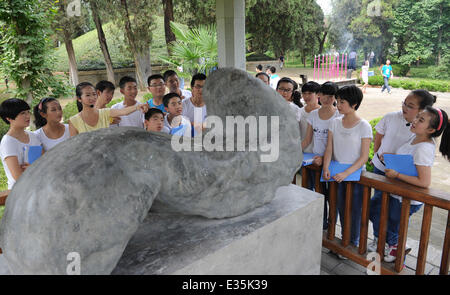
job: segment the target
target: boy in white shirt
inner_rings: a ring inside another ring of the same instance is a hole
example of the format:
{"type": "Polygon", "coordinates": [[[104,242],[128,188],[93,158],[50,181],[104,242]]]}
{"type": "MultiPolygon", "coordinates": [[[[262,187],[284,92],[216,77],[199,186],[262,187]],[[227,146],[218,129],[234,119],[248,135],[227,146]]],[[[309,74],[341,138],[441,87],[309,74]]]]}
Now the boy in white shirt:
{"type": "Polygon", "coordinates": [[[164,78],[164,81],[168,89],[169,93],[173,92],[178,94],[182,100],[188,99],[192,97],[192,95],[191,91],[183,89],[180,88],[180,83],[179,78],[176,72],[172,70],[168,70],[163,74],[164,78]]]}
{"type": "Polygon", "coordinates": [[[184,99],[182,102],[183,106],[183,110],[182,115],[190,120],[191,124],[195,129],[194,133],[202,131],[203,124],[206,119],[207,113],[207,109],[205,104],[203,100],[202,93],[203,89],[206,79],[206,75],[199,73],[193,76],[191,82],[192,93],[192,97],[188,99],[184,99]]]}
{"type": "MultiPolygon", "coordinates": [[[[343,116],[335,118],[331,121],[328,133],[327,145],[324,157],[323,176],[324,180],[330,180],[330,175],[329,166],[332,159],[342,164],[352,164],[344,172],[336,174],[333,178],[338,183],[337,204],[341,225],[344,224],[346,179],[351,174],[360,168],[365,169],[365,164],[368,160],[370,144],[373,136],[370,124],[365,120],[357,116],[356,111],[359,107],[362,101],[363,97],[362,91],[354,85],[349,86],[345,86],[337,91],[336,95],[337,101],[337,107],[339,111],[343,116]]],[[[353,183],[352,214],[350,242],[356,246],[359,244],[359,239],[363,189],[360,184],[353,183]]]]}
{"type": "MultiPolygon", "coordinates": [[[[137,105],[135,104],[141,105],[141,102],[136,101],[136,97],[138,92],[136,80],[133,77],[125,76],[120,80],[119,84],[120,88],[120,92],[124,95],[124,101],[118,103],[112,106],[111,109],[123,109],[127,107],[137,105]]],[[[136,111],[126,116],[121,116],[119,124],[115,125],[109,125],[112,126],[131,126],[140,128],[144,128],[144,114],[140,111],[136,111]]]]}
{"type": "Polygon", "coordinates": [[[163,98],[163,102],[167,112],[166,116],[164,118],[164,126],[167,127],[171,135],[172,134],[181,135],[187,137],[192,137],[192,129],[190,121],[186,117],[182,116],[183,106],[180,96],[176,93],[168,93],[163,98]]]}

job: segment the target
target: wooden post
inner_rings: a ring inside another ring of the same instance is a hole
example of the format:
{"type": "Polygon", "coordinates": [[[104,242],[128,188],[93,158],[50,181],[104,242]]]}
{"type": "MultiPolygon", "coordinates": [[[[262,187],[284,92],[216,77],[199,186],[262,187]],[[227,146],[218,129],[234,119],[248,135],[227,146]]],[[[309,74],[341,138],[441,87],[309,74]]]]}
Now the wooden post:
{"type": "Polygon", "coordinates": [[[351,232],[352,216],[351,209],[352,211],[352,202],[353,198],[352,193],[352,183],[350,182],[346,182],[345,206],[344,221],[342,243],[343,247],[347,247],[349,245],[350,241],[351,232]]]}
{"type": "Polygon", "coordinates": [[[441,262],[440,271],[440,275],[448,275],[450,262],[450,216],[450,212],[449,210],[448,214],[446,231],[443,248],[441,262]]]}
{"type": "Polygon", "coordinates": [[[410,200],[403,197],[402,202],[402,207],[401,212],[400,225],[398,235],[399,235],[397,253],[395,265],[395,271],[400,273],[403,267],[403,263],[405,258],[405,252],[407,236],[410,208],[410,200]]]}
{"type": "Polygon", "coordinates": [[[330,184],[329,191],[329,210],[328,231],[328,237],[327,235],[328,240],[334,240],[335,235],[336,219],[337,188],[337,185],[335,181],[328,183],[330,184]]]}
{"type": "Polygon", "coordinates": [[[363,255],[367,250],[367,242],[368,230],[369,218],[370,196],[370,191],[371,191],[370,187],[366,186],[364,186],[363,191],[363,198],[362,209],[361,222],[360,235],[359,250],[359,254],[363,255]]]}
{"type": "Polygon", "coordinates": [[[418,256],[417,260],[416,275],[423,275],[424,273],[426,261],[427,251],[429,239],[431,223],[433,206],[426,204],[424,209],[422,223],[420,243],[418,256]]]}
{"type": "Polygon", "coordinates": [[[379,254],[382,261],[384,258],[384,252],[386,240],[386,236],[387,226],[389,211],[389,197],[388,193],[384,192],[382,193],[381,208],[380,218],[379,233],[377,251],[379,254]]]}

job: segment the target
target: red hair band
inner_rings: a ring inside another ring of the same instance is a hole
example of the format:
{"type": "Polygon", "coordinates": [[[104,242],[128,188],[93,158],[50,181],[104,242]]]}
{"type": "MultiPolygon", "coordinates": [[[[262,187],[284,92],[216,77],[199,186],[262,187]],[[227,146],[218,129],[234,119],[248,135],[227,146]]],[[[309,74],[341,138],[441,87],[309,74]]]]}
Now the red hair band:
{"type": "Polygon", "coordinates": [[[441,110],[438,108],[436,108],[437,111],[439,115],[439,124],[437,130],[438,132],[441,128],[443,123],[443,116],[441,110]]]}

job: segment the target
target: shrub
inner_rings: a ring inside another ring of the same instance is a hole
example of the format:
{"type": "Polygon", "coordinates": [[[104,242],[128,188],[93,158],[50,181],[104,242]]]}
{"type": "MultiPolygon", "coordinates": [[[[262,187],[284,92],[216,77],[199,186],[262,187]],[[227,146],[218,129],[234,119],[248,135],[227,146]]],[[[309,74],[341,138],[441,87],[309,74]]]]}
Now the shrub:
{"type": "Polygon", "coordinates": [[[77,105],[75,100],[71,102],[70,102],[64,107],[63,112],[63,117],[64,123],[68,123],[68,121],[70,118],[78,113],[77,105]]]}
{"type": "Polygon", "coordinates": [[[3,136],[7,133],[9,129],[9,125],[4,122],[3,119],[0,119],[0,140],[1,140],[3,136]]]}
{"type": "Polygon", "coordinates": [[[371,85],[382,86],[384,83],[383,77],[380,75],[376,75],[374,76],[370,76],[368,81],[369,85],[371,85]]]}
{"type": "Polygon", "coordinates": [[[390,65],[392,66],[392,70],[395,76],[403,76],[403,77],[407,75],[410,69],[409,65],[395,64],[394,65],[390,65]]]}

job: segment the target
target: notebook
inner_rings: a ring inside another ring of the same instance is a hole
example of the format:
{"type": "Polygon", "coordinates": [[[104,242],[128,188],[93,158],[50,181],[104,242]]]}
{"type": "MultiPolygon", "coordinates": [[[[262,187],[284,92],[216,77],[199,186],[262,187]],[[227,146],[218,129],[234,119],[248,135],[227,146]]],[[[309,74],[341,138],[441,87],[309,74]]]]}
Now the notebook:
{"type": "Polygon", "coordinates": [[[28,163],[31,164],[36,160],[42,155],[42,146],[29,146],[28,149],[28,163]]]}
{"type": "Polygon", "coordinates": [[[416,167],[414,163],[413,156],[408,154],[384,154],[384,157],[385,167],[389,169],[392,169],[402,174],[404,174],[410,176],[418,176],[418,173],[416,167]]]}
{"type": "Polygon", "coordinates": [[[303,160],[302,165],[305,166],[311,165],[313,163],[313,159],[316,155],[312,153],[303,153],[303,160]]]}
{"type": "MultiPolygon", "coordinates": [[[[339,173],[343,172],[347,169],[353,165],[351,164],[343,164],[332,160],[329,165],[330,175],[331,176],[330,180],[324,180],[322,174],[320,181],[323,182],[328,182],[335,181],[332,177],[339,173]]],[[[344,179],[344,181],[359,181],[360,179],[361,174],[362,170],[362,167],[357,170],[344,179]]]]}

